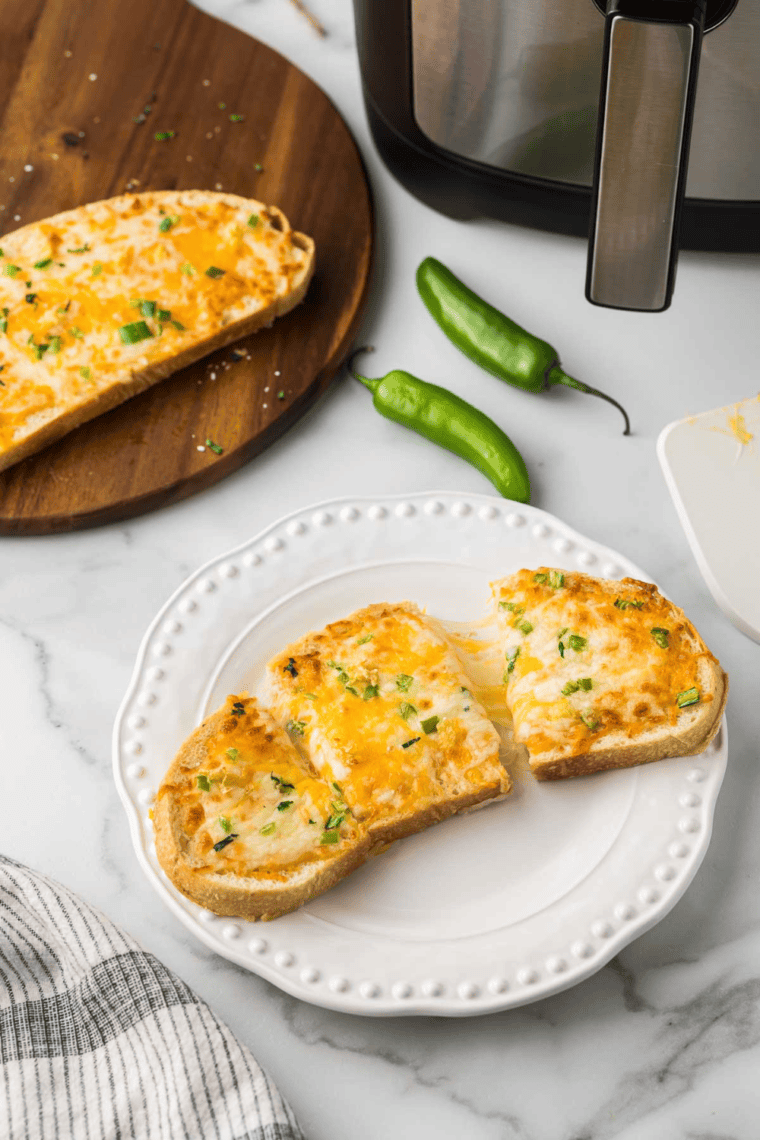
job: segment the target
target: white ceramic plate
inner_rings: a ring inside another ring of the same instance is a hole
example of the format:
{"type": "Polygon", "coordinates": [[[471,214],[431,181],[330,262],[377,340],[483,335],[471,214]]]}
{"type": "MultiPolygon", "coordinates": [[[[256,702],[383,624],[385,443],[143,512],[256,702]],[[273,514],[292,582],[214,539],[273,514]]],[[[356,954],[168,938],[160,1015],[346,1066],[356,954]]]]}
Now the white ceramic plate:
{"type": "Polygon", "coordinates": [[[613,578],[646,575],[626,559],[576,533],[549,514],[493,497],[444,492],[378,499],[340,500],[299,511],[199,570],[169,599],[146,634],[114,731],[114,769],[140,863],[166,904],[205,945],[304,1000],[342,1011],[371,1015],[419,1014],[468,1015],[519,1006],[571,986],[592,973],[669,911],[694,876],[708,845],[714,805],[726,765],[726,725],[706,753],[696,758],[668,760],[634,769],[542,785],[525,773],[508,799],[404,840],[298,912],[263,925],[216,917],[184,898],[169,882],[157,862],[149,813],[156,789],[180,742],[229,692],[255,688],[267,660],[288,641],[371,602],[413,600],[441,619],[471,621],[484,615],[491,579],[543,563],[613,578]]]}

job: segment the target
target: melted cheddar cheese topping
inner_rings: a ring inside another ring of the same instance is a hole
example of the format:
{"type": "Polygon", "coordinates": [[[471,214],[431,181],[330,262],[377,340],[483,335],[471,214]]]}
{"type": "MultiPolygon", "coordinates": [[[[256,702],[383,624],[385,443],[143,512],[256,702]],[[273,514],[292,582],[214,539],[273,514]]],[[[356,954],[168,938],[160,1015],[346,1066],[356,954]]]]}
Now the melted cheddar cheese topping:
{"type": "Polygon", "coordinates": [[[230,873],[284,881],[293,867],[330,859],[358,834],[358,829],[338,790],[326,782],[296,750],[287,735],[253,699],[229,696],[220,729],[206,738],[202,752],[185,765],[175,765],[159,791],[159,797],[171,794],[181,813],[181,828],[186,846],[185,856],[197,867],[215,873],[230,873]]]}
{"type": "Polygon", "coordinates": [[[97,202],[26,227],[3,236],[0,268],[0,454],[41,426],[148,368],[153,369],[216,334],[227,325],[251,316],[287,294],[310,260],[308,239],[286,228],[281,212],[259,206],[233,195],[190,191],[146,193],[97,202]]]}
{"type": "Polygon", "coordinates": [[[650,584],[631,579],[602,585],[590,576],[541,567],[536,570],[522,570],[491,586],[502,639],[507,703],[513,717],[515,738],[527,746],[530,756],[552,750],[561,756],[585,752],[612,732],[632,738],[659,726],[676,724],[682,706],[713,699],[698,690],[700,659],[715,660],[682,615],[650,584]]]}
{"type": "Polygon", "coordinates": [[[499,737],[470,690],[457,657],[442,633],[414,605],[375,605],[302,638],[269,664],[265,700],[326,780],[338,782],[356,819],[367,824],[400,817],[456,795],[490,788],[507,792],[510,783],[498,759],[499,737]]]}

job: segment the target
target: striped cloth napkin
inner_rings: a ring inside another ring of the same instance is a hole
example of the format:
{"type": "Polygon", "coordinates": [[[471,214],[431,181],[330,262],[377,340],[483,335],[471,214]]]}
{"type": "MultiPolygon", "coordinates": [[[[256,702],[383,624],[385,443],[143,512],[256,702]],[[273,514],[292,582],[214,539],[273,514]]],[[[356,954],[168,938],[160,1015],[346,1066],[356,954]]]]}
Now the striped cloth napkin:
{"type": "Polygon", "coordinates": [[[293,1114],[249,1052],[185,984],[102,915],[55,881],[0,856],[0,1136],[9,1140],[179,1140],[304,1140],[293,1114]]]}

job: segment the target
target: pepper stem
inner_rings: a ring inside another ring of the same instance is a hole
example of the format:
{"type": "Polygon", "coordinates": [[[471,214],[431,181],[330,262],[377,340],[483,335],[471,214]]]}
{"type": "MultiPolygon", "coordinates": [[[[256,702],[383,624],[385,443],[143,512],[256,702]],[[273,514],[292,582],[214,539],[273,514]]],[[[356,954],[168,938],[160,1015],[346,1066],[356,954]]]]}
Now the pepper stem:
{"type": "Polygon", "coordinates": [[[552,367],[547,374],[547,384],[561,384],[587,394],[593,395],[603,399],[616,407],[622,413],[625,423],[624,435],[630,435],[631,433],[629,417],[625,409],[612,397],[590,386],[567,375],[557,364],[552,367]]]}
{"type": "Polygon", "coordinates": [[[375,352],[374,346],[364,346],[354,350],[347,362],[347,368],[352,377],[365,385],[373,394],[381,380],[378,379],[368,378],[356,372],[354,368],[354,362],[357,356],[365,352],[375,352]]]}

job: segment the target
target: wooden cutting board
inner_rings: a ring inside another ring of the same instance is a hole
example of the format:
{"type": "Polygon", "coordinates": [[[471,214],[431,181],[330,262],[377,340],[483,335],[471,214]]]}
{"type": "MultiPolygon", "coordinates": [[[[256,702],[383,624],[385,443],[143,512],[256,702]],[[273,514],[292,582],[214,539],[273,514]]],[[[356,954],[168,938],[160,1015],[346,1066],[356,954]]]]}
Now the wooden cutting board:
{"type": "Polygon", "coordinates": [[[0,233],[90,201],[148,189],[221,189],[280,206],[293,226],[316,239],[317,270],[304,303],[270,328],[201,361],[80,428],[56,444],[0,474],[0,534],[43,534],[114,522],[168,504],[205,489],[243,465],[283,434],[328,386],[349,349],[366,297],[373,242],[372,202],[362,161],[347,127],[324,93],[305,75],[270,48],[192,7],[184,0],[3,0],[0,20],[0,233]],[[208,438],[224,449],[221,455],[203,446],[208,438]],[[154,134],[170,131],[176,136],[157,142],[154,134]]]}

